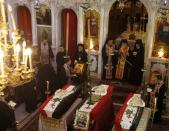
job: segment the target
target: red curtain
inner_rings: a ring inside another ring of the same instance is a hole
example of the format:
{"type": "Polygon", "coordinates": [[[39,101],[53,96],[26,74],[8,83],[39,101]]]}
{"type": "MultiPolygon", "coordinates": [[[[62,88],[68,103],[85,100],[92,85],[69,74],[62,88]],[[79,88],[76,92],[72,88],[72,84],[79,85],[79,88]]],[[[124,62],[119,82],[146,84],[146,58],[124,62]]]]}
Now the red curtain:
{"type": "Polygon", "coordinates": [[[17,17],[18,27],[19,29],[24,31],[24,35],[31,40],[32,38],[32,29],[31,16],[30,12],[27,7],[23,6],[18,6],[17,11],[17,17]]]}
{"type": "Polygon", "coordinates": [[[64,9],[62,13],[63,23],[63,31],[64,45],[66,42],[66,32],[67,24],[66,26],[67,17],[67,13],[69,13],[69,30],[68,45],[68,55],[72,58],[74,54],[75,50],[76,52],[77,38],[77,17],[73,10],[69,9],[64,9]]]}

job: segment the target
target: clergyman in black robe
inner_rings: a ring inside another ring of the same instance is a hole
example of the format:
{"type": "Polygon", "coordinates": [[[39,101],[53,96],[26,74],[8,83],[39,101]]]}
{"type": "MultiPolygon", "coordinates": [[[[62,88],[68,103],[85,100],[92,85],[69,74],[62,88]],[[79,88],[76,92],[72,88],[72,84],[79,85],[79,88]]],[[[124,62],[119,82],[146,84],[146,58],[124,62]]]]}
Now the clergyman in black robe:
{"type": "Polygon", "coordinates": [[[65,47],[61,46],[60,45],[59,50],[56,56],[57,72],[57,77],[61,76],[60,75],[60,70],[61,70],[64,63],[64,59],[65,53],[64,48],[65,47]]]}
{"type": "Polygon", "coordinates": [[[131,61],[133,65],[132,70],[132,75],[131,82],[136,85],[139,86],[140,86],[141,82],[142,82],[142,78],[143,74],[142,69],[144,66],[144,49],[143,44],[141,39],[140,39],[136,40],[136,41],[134,49],[133,54],[134,57],[132,57],[133,59],[131,61]]]}
{"type": "Polygon", "coordinates": [[[86,75],[87,68],[86,64],[88,60],[88,56],[86,50],[85,52],[84,45],[82,44],[78,44],[77,46],[77,50],[74,55],[73,59],[74,65],[78,63],[83,64],[84,64],[84,66],[83,73],[81,74],[76,75],[79,76],[75,79],[75,83],[79,83],[79,84],[84,82],[87,78],[87,73],[86,75]]]}

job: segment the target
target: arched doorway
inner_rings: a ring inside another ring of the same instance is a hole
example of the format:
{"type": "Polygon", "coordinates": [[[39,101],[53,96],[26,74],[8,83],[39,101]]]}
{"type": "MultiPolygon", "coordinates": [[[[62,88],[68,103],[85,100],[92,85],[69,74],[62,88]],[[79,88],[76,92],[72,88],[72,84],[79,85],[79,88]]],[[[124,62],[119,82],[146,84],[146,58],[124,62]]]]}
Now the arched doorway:
{"type": "Polygon", "coordinates": [[[74,53],[76,49],[77,41],[77,17],[75,13],[72,9],[64,9],[62,12],[62,32],[63,30],[62,35],[62,43],[65,47],[66,49],[66,42],[67,40],[68,55],[72,58],[74,53]]]}
{"type": "MultiPolygon", "coordinates": [[[[142,38],[144,34],[145,35],[146,30],[146,26],[148,22],[148,14],[146,9],[144,5],[138,0],[127,0],[124,4],[124,5],[122,8],[119,2],[117,1],[113,4],[110,10],[109,15],[108,33],[108,37],[112,39],[115,39],[120,36],[123,35],[124,38],[124,34],[134,34],[140,38],[141,36],[142,38]]],[[[125,36],[127,40],[128,37],[129,36],[125,36]]],[[[147,40],[142,40],[145,41],[147,40]]]]}
{"type": "MultiPolygon", "coordinates": [[[[23,36],[26,40],[32,41],[32,27],[31,16],[30,12],[28,8],[24,6],[18,6],[17,11],[17,21],[18,27],[21,32],[21,36],[22,34],[23,36]]],[[[30,43],[32,43],[31,41],[30,43]]]]}
{"type": "MultiPolygon", "coordinates": [[[[121,48],[119,47],[118,46],[122,39],[126,39],[127,42],[129,47],[128,50],[129,55],[131,56],[130,61],[125,61],[125,66],[127,65],[125,74],[124,72],[123,72],[126,76],[121,79],[130,82],[135,80],[130,78],[135,75],[133,74],[137,74],[133,71],[136,67],[137,68],[138,63],[141,61],[141,63],[139,67],[140,69],[138,69],[141,75],[140,74],[139,80],[139,82],[142,77],[142,73],[141,70],[144,66],[144,49],[142,49],[141,59],[140,61],[136,63],[136,60],[133,60],[132,57],[132,51],[134,51],[135,45],[136,40],[142,44],[142,42],[140,42],[140,38],[143,42],[143,44],[146,44],[147,42],[147,36],[146,38],[147,32],[146,34],[147,28],[146,28],[148,21],[148,14],[147,10],[142,2],[140,2],[144,0],[127,0],[122,4],[120,4],[119,1],[114,2],[110,10],[109,14],[108,35],[108,39],[114,40],[114,43],[117,44],[117,49],[121,48]]],[[[120,79],[118,78],[115,76],[116,79],[120,79]]],[[[117,66],[115,66],[116,68],[114,69],[117,69],[117,66]]],[[[136,57],[133,54],[134,58],[136,57]]],[[[137,84],[139,83],[135,83],[133,84],[137,84]]],[[[119,61],[119,56],[118,59],[119,61]]]]}

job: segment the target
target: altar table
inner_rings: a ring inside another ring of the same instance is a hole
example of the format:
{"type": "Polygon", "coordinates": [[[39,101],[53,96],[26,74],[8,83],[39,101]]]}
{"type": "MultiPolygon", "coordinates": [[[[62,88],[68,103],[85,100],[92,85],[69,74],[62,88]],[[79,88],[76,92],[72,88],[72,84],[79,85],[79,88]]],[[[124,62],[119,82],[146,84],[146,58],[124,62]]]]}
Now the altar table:
{"type": "MultiPolygon", "coordinates": [[[[111,97],[113,92],[113,87],[111,86],[109,86],[107,90],[107,94],[101,98],[94,108],[92,110],[90,113],[90,119],[89,130],[92,131],[106,131],[110,129],[111,129],[113,123],[114,115],[114,109],[113,102],[111,97]]],[[[80,129],[76,129],[76,131],[82,130],[81,131],[83,130],[80,129]]]]}

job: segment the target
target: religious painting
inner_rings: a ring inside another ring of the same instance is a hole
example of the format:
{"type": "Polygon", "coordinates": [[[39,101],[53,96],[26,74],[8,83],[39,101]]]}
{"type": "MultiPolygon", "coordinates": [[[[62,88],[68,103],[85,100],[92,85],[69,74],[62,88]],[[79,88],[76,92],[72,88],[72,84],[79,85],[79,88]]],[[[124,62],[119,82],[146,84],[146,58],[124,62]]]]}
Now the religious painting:
{"type": "Polygon", "coordinates": [[[154,43],[152,55],[154,57],[158,57],[158,51],[162,49],[164,50],[164,55],[163,57],[165,58],[169,58],[169,19],[165,18],[157,17],[154,34],[154,43]]]}
{"type": "Polygon", "coordinates": [[[152,61],[154,62],[151,62],[150,72],[149,79],[149,83],[154,83],[156,76],[159,75],[161,76],[163,80],[165,80],[167,76],[167,69],[168,65],[169,64],[160,62],[156,61],[158,62],[152,61]]]}
{"type": "Polygon", "coordinates": [[[40,5],[40,8],[36,10],[36,20],[38,25],[51,25],[51,9],[46,5],[40,5]]]}
{"type": "Polygon", "coordinates": [[[81,111],[76,111],[76,116],[74,121],[74,125],[75,129],[77,129],[88,130],[89,124],[89,119],[90,121],[89,116],[90,116],[89,113],[81,111]]]}
{"type": "Polygon", "coordinates": [[[47,40],[50,46],[52,43],[52,34],[51,27],[43,26],[37,26],[37,35],[38,43],[39,47],[40,45],[43,40],[47,40]]]}
{"type": "Polygon", "coordinates": [[[96,10],[92,9],[89,9],[85,12],[84,17],[84,39],[85,49],[89,49],[90,47],[90,41],[92,41],[93,46],[91,47],[95,50],[98,50],[99,48],[99,30],[100,16],[98,12],[96,10]]]}
{"type": "Polygon", "coordinates": [[[82,64],[79,63],[75,64],[74,68],[74,72],[77,74],[83,74],[85,65],[83,64],[82,64]]]}

